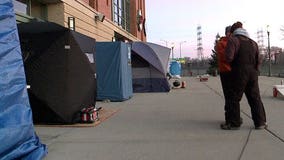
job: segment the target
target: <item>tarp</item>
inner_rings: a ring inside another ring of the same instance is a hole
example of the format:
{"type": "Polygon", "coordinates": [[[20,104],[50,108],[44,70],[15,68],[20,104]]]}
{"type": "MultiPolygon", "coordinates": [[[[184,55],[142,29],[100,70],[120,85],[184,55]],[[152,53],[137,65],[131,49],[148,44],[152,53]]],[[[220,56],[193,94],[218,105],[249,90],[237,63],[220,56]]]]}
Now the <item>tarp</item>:
{"type": "Polygon", "coordinates": [[[170,53],[170,48],[165,47],[160,45],[148,42],[132,42],[132,62],[133,84],[133,92],[167,92],[171,89],[167,78],[166,77],[169,59],[170,53]]]}
{"type": "Polygon", "coordinates": [[[111,101],[123,101],[129,99],[133,96],[132,82],[131,59],[131,48],[130,44],[125,43],[121,42],[96,42],[96,56],[95,61],[96,59],[97,79],[97,100],[105,100],[107,99],[111,101]]]}
{"type": "Polygon", "coordinates": [[[34,123],[64,123],[64,124],[77,122],[78,114],[81,109],[92,104],[95,105],[96,101],[96,84],[94,59],[95,49],[95,39],[86,36],[54,23],[48,22],[31,22],[18,24],[19,34],[24,58],[25,70],[27,78],[27,82],[30,87],[28,91],[33,112],[34,123]]]}
{"type": "Polygon", "coordinates": [[[0,3],[0,71],[0,143],[1,141],[0,150],[0,160],[7,160],[17,159],[26,160],[38,160],[43,158],[47,153],[46,145],[42,144],[35,133],[32,118],[32,111],[30,107],[26,86],[26,82],[23,63],[16,24],[16,21],[11,0],[1,0],[0,3]]]}

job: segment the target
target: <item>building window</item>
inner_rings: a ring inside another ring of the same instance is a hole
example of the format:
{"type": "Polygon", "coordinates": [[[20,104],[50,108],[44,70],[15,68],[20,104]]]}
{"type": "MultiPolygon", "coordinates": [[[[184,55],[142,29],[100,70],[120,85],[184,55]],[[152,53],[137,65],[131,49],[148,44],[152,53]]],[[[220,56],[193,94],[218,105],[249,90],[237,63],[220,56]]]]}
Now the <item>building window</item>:
{"type": "Polygon", "coordinates": [[[27,10],[27,6],[28,8],[26,1],[24,0],[13,0],[14,9],[15,11],[20,13],[27,14],[28,13],[27,10]]]}
{"type": "Polygon", "coordinates": [[[113,20],[116,24],[120,26],[127,31],[130,32],[130,0],[113,0],[112,9],[113,7],[113,20]]]}
{"type": "Polygon", "coordinates": [[[18,13],[23,14],[36,18],[43,20],[47,20],[47,5],[43,3],[39,0],[13,0],[14,8],[15,12],[18,13]]]}

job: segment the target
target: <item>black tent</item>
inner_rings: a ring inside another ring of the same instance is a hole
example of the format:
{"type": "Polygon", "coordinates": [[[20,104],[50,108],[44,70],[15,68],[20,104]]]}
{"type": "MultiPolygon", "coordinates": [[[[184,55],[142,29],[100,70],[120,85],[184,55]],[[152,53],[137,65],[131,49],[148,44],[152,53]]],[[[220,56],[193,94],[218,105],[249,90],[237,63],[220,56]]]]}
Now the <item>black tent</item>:
{"type": "Polygon", "coordinates": [[[18,24],[18,28],[22,52],[23,52],[25,71],[27,79],[27,84],[31,86],[28,90],[30,101],[33,112],[33,118],[35,123],[72,123],[76,122],[77,113],[84,107],[88,105],[95,104],[96,100],[96,84],[94,59],[95,49],[95,39],[86,36],[54,23],[48,22],[30,22],[18,24]]]}

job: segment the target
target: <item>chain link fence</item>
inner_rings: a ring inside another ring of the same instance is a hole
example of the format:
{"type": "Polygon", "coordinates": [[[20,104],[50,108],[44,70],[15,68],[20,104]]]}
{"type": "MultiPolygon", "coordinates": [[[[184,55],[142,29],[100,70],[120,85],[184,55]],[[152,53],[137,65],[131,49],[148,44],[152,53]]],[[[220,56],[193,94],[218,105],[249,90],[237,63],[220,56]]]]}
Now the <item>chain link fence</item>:
{"type": "MultiPolygon", "coordinates": [[[[185,77],[190,76],[195,76],[205,74],[207,74],[210,66],[207,60],[202,62],[200,61],[198,62],[193,62],[182,64],[182,75],[180,75],[185,77]]],[[[284,62],[278,63],[280,62],[275,63],[273,60],[271,63],[271,76],[278,77],[284,77],[284,62]]],[[[263,76],[269,76],[269,61],[264,61],[261,66],[260,71],[260,75],[263,76]]]]}
{"type": "MultiPolygon", "coordinates": [[[[284,77],[284,63],[273,63],[272,61],[271,66],[271,70],[270,68],[271,76],[278,77],[284,77]]],[[[262,63],[260,71],[260,75],[263,76],[269,76],[269,63],[270,62],[266,61],[262,63]]]]}

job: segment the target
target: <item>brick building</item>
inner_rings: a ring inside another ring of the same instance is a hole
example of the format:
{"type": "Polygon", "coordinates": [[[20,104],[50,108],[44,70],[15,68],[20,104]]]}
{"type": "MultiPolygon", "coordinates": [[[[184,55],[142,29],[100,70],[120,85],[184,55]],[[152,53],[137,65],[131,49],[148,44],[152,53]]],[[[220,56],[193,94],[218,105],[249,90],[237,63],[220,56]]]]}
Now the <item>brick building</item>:
{"type": "Polygon", "coordinates": [[[15,10],[18,23],[35,20],[55,22],[56,23],[66,27],[74,28],[76,31],[94,38],[98,41],[146,41],[145,20],[145,0],[13,0],[14,2],[15,10]]]}

